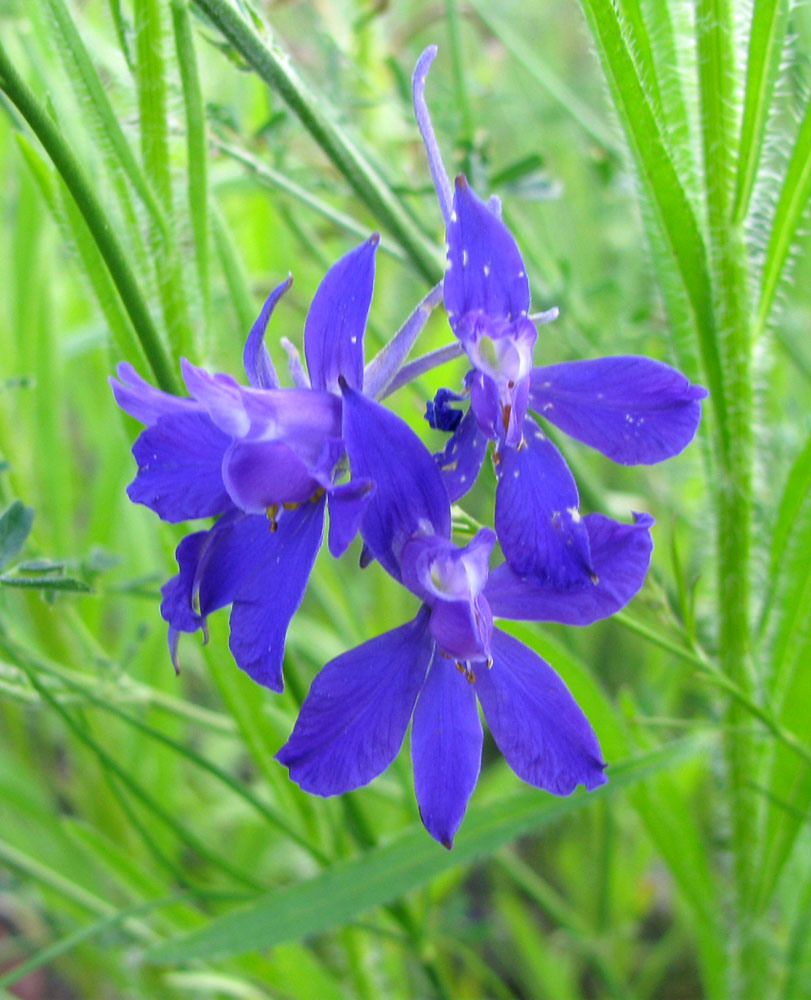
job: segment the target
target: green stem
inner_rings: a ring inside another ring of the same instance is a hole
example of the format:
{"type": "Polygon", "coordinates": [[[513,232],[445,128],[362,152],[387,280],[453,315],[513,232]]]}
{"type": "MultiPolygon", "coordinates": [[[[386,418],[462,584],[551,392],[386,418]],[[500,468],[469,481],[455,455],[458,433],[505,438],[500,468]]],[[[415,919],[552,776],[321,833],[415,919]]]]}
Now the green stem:
{"type": "MultiPolygon", "coordinates": [[[[755,688],[751,672],[750,607],[753,447],[752,419],[751,330],[747,256],[741,226],[733,221],[736,166],[733,151],[736,147],[734,37],[731,8],[728,0],[700,0],[697,11],[698,46],[710,254],[726,397],[727,432],[719,449],[720,466],[716,490],[718,546],[719,660],[722,675],[742,693],[744,702],[753,703],[755,688]]],[[[731,843],[734,859],[734,898],[731,905],[729,944],[731,997],[758,995],[758,974],[751,959],[751,935],[746,913],[758,848],[756,810],[750,783],[755,764],[751,740],[741,730],[748,706],[736,698],[729,704],[725,741],[731,815],[731,843]]]]}
{"type": "Polygon", "coordinates": [[[442,268],[438,252],[425,238],[413,220],[393,194],[391,188],[343,129],[336,126],[324,109],[327,103],[321,95],[313,93],[296,72],[288,55],[276,44],[268,45],[228,0],[193,0],[266,83],[280,95],[361,199],[402,245],[416,268],[433,285],[441,278],[442,268]]]}
{"type": "Polygon", "coordinates": [[[23,116],[45,149],[64,181],[96,242],[131,320],[159,386],[167,392],[178,392],[178,386],[173,369],[123,248],[115,235],[111,224],[71,149],[62,137],[57,127],[17,72],[4,46],[0,40],[0,87],[23,116]]]}

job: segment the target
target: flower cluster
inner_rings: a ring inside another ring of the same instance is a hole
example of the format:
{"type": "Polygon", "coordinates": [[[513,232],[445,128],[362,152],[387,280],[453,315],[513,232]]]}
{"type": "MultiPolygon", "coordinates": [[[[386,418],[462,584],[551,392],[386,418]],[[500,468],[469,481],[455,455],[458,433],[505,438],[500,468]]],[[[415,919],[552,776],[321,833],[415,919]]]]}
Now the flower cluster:
{"type": "Polygon", "coordinates": [[[415,109],[446,228],[447,268],[442,285],[431,291],[379,355],[364,366],[363,338],[372,297],[378,236],[374,235],[330,267],[313,298],[304,326],[305,370],[289,342],[292,387],[282,387],[263,340],[268,322],[290,279],[272,291],[244,346],[245,384],[181,361],[188,397],[177,397],[153,388],[124,363],[111,381],[118,405],[145,425],[132,450],[139,468],[128,495],[171,522],[214,517],[213,526],[186,536],[177,547],[178,573],[164,586],[161,613],[169,627],[169,648],[176,667],[179,634],[204,630],[208,614],[230,604],[230,649],[238,665],[260,684],[280,692],[286,630],[302,599],[329,516],[328,550],[338,558],[359,532],[363,543],[362,566],[374,559],[418,600],[415,618],[331,660],[314,679],[290,738],[276,756],[303,789],[326,797],[369,783],[395,759],[410,723],[415,794],[425,827],[441,843],[450,848],[478,778],[483,738],[477,699],[496,743],[516,775],[533,785],[564,796],[581,783],[590,790],[606,781],[598,737],[551,665],[494,624],[496,618],[586,625],[621,609],[642,586],[652,551],[650,515],[636,513],[629,524],[581,511],[577,487],[567,464],[536,418],[542,418],[621,464],[656,463],[681,451],[695,435],[705,390],[665,364],[632,355],[536,366],[532,358],[540,324],[554,319],[556,311],[532,315],[525,265],[496,200],[481,201],[461,175],[452,188],[442,164],[423,94],[434,47],[419,59],[413,80],[415,109]],[[430,426],[451,433],[444,451],[432,456],[408,424],[378,401],[425,365],[402,366],[430,311],[442,299],[459,350],[471,363],[460,392],[443,388],[426,407],[430,426]],[[489,449],[497,474],[494,529],[483,528],[462,548],[452,538],[451,508],[473,485],[489,449]],[[504,561],[489,569],[497,543],[504,561]]]}

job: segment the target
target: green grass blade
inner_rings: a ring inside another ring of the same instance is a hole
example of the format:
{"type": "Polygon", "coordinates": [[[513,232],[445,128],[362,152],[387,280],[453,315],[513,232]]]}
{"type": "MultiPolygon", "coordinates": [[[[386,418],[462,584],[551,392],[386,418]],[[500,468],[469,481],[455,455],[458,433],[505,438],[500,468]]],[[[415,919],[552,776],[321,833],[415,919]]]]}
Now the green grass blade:
{"type": "Polygon", "coordinates": [[[493,5],[485,0],[471,0],[471,5],[486,26],[500,40],[515,59],[538,84],[579,124],[586,134],[607,150],[621,155],[623,150],[614,133],[599,113],[587,105],[545,64],[532,45],[527,43],[509,24],[506,18],[497,14],[493,5]]]}
{"type": "Polygon", "coordinates": [[[685,299],[689,302],[715,416],[721,451],[725,450],[727,437],[726,398],[714,317],[713,298],[706,248],[693,207],[683,186],[629,50],[618,13],[610,0],[583,0],[583,5],[629,145],[663,245],[667,249],[669,269],[684,289],[685,299]]]}
{"type": "Polygon", "coordinates": [[[358,858],[338,865],[323,874],[286,891],[276,892],[189,935],[151,950],[148,957],[155,962],[175,963],[202,957],[226,957],[305,937],[350,920],[371,907],[387,903],[455,866],[476,860],[523,833],[537,831],[557,819],[573,814],[598,798],[613,795],[660,770],[670,767],[699,751],[700,743],[686,740],[612,767],[610,782],[596,793],[574,795],[560,800],[531,790],[506,800],[470,810],[452,851],[446,851],[433,841],[422,827],[411,829],[383,847],[375,848],[358,858]]]}
{"type": "Polygon", "coordinates": [[[775,211],[762,274],[760,300],[758,305],[755,332],[756,337],[762,333],[768,321],[792,245],[811,198],[811,102],[809,102],[798,131],[775,211]]]}
{"type": "Polygon", "coordinates": [[[734,225],[742,225],[746,218],[762,154],[766,129],[779,70],[790,6],[788,0],[755,0],[750,31],[743,116],[741,125],[733,219],[734,225]]]}
{"type": "Polygon", "coordinates": [[[16,500],[0,516],[0,570],[4,569],[10,561],[22,547],[31,530],[34,518],[34,510],[24,505],[21,501],[16,500]]]}
{"type": "Polygon", "coordinates": [[[186,285],[178,254],[176,235],[171,223],[174,213],[167,110],[167,69],[163,54],[163,30],[161,6],[158,0],[135,0],[136,69],[141,147],[145,170],[154,185],[166,215],[170,222],[166,234],[149,233],[155,261],[156,275],[169,342],[176,356],[198,357],[193,348],[193,337],[185,289],[186,285]]]}
{"type": "Polygon", "coordinates": [[[91,231],[132,322],[158,384],[166,391],[176,392],[178,387],[174,371],[124,250],[88,179],[61,133],[19,75],[0,40],[0,86],[34,131],[63,179],[91,231]]]}
{"type": "Polygon", "coordinates": [[[269,45],[229,0],[194,0],[195,4],[205,13],[246,61],[269,86],[276,90],[345,178],[358,196],[387,230],[398,240],[417,269],[433,285],[442,276],[442,266],[439,251],[428,242],[368,157],[327,110],[328,102],[309,88],[300,77],[289,58],[277,44],[269,45]]]}
{"type": "Polygon", "coordinates": [[[187,0],[172,0],[171,9],[175,46],[183,91],[186,122],[187,168],[187,193],[195,251],[195,259],[201,298],[200,309],[203,320],[203,342],[207,340],[210,305],[208,193],[208,150],[204,104],[197,60],[187,0]]]}
{"type": "Polygon", "coordinates": [[[118,116],[112,106],[64,0],[44,0],[45,5],[56,27],[60,43],[58,49],[67,67],[69,76],[81,95],[85,97],[105,142],[109,144],[117,161],[148,211],[151,222],[165,234],[167,230],[166,217],[136,158],[131,146],[124,133],[118,116]]]}

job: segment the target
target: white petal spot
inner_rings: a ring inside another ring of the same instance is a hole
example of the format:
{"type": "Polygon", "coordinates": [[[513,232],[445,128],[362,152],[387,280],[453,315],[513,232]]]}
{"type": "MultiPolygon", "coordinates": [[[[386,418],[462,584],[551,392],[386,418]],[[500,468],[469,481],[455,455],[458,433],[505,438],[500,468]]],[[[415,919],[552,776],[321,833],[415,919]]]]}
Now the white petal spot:
{"type": "Polygon", "coordinates": [[[483,272],[485,277],[489,276],[491,272],[490,264],[485,264],[483,267],[483,272]]]}
{"type": "Polygon", "coordinates": [[[357,343],[357,335],[353,335],[350,339],[351,344],[353,344],[353,345],[357,343]]]}
{"type": "Polygon", "coordinates": [[[517,277],[522,278],[525,276],[525,271],[521,270],[523,271],[519,271],[517,277]]]}
{"type": "Polygon", "coordinates": [[[544,404],[542,408],[545,413],[553,408],[553,403],[549,402],[548,402],[544,404]]]}
{"type": "Polygon", "coordinates": [[[568,507],[567,510],[574,524],[579,524],[581,520],[581,515],[576,507],[568,507]]]}
{"type": "Polygon", "coordinates": [[[463,248],[462,255],[462,266],[464,267],[468,265],[469,259],[469,254],[467,250],[463,248]]]}
{"type": "Polygon", "coordinates": [[[455,210],[454,209],[451,213],[450,218],[451,222],[454,223],[458,221],[458,216],[455,210]]]}

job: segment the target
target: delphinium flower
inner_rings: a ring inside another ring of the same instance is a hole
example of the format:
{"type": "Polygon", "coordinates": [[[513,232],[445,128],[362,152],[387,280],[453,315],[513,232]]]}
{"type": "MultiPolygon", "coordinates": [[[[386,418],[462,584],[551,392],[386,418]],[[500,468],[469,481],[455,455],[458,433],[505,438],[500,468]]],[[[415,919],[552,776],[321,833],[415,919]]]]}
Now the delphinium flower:
{"type": "Polygon", "coordinates": [[[314,679],[291,736],[276,756],[304,790],[328,797],[367,784],[394,760],[413,715],[411,743],[415,790],[423,822],[433,837],[450,849],[479,775],[483,735],[476,704],[477,697],[495,740],[511,768],[525,781],[559,795],[570,794],[579,783],[591,791],[606,780],[597,736],[558,674],[538,654],[492,624],[494,617],[585,623],[613,614],[635,594],[644,580],[651,554],[650,516],[637,515],[633,524],[624,525],[595,514],[583,518],[599,580],[590,590],[572,592],[548,582],[528,584],[503,565],[489,575],[488,565],[496,534],[483,527],[464,548],[453,543],[450,504],[438,465],[410,428],[396,415],[344,383],[343,436],[353,476],[376,484],[360,520],[364,543],[383,568],[421,600],[421,606],[413,620],[331,660],[314,679]]]}
{"type": "Polygon", "coordinates": [[[507,562],[519,576],[572,588],[588,588],[598,577],[574,480],[562,455],[530,414],[530,410],[621,464],[655,463],[676,455],[694,438],[706,392],[672,367],[644,357],[624,355],[534,367],[533,352],[538,333],[536,324],[556,318],[557,310],[530,315],[530,291],[524,262],[513,236],[501,220],[498,199],[482,202],[461,174],[452,189],[444,169],[424,96],[426,75],[437,50],[433,45],[420,56],[413,78],[414,105],[446,228],[447,268],[444,279],[444,300],[450,324],[472,366],[465,380],[471,406],[463,417],[455,416],[450,402],[461,397],[443,389],[426,414],[433,426],[452,432],[444,452],[437,456],[452,500],[460,498],[473,484],[491,441],[497,477],[495,528],[507,562]]]}
{"type": "MultiPolygon", "coordinates": [[[[289,343],[294,387],[282,388],[263,339],[273,309],[292,282],[290,278],[272,291],[247,339],[242,357],[249,387],[224,374],[212,374],[183,360],[181,366],[190,397],[177,397],[158,390],[140,378],[129,364],[122,364],[111,383],[119,406],[147,426],[132,447],[139,471],[127,490],[132,501],[145,504],[168,522],[217,517],[214,527],[187,535],[177,547],[178,573],[162,589],[161,614],[168,623],[171,655],[176,667],[179,634],[204,629],[208,613],[231,604],[229,647],[238,665],[260,684],[281,691],[284,642],[290,619],[300,604],[323,534],[325,504],[330,506],[329,549],[339,556],[350,543],[373,484],[367,478],[339,483],[344,456],[338,377],[359,391],[364,385],[363,340],[373,289],[378,238],[376,234],[342,258],[327,272],[314,297],[305,321],[304,344],[309,379],[289,343]]],[[[428,299],[394,339],[407,349],[421,327],[432,303],[428,299]]],[[[392,376],[391,350],[374,365],[374,385],[380,387],[392,376]]]]}

